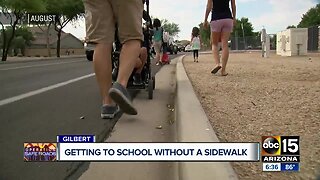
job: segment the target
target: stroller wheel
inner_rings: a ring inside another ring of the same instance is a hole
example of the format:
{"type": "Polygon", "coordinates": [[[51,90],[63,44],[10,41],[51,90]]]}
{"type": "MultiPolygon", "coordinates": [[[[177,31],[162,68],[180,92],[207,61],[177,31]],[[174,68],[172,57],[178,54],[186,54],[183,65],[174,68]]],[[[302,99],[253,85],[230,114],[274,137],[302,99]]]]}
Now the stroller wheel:
{"type": "Polygon", "coordinates": [[[148,97],[149,99],[153,99],[153,87],[154,81],[152,78],[150,81],[149,79],[148,88],[148,97]]]}
{"type": "Polygon", "coordinates": [[[152,77],[152,82],[153,84],[152,83],[153,87],[153,91],[155,88],[155,76],[152,77]]]}

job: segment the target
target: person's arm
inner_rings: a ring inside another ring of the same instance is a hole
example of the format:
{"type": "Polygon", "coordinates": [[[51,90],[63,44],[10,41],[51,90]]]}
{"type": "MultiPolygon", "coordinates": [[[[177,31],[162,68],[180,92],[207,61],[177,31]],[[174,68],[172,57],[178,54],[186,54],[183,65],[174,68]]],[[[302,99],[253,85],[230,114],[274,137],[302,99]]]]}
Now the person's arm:
{"type": "Polygon", "coordinates": [[[231,4],[233,19],[233,23],[235,24],[233,24],[235,27],[236,23],[236,5],[235,0],[231,0],[231,4]]]}
{"type": "Polygon", "coordinates": [[[207,20],[210,12],[211,12],[213,5],[213,4],[212,0],[207,0],[207,4],[205,14],[204,24],[206,27],[207,23],[207,20]]]}

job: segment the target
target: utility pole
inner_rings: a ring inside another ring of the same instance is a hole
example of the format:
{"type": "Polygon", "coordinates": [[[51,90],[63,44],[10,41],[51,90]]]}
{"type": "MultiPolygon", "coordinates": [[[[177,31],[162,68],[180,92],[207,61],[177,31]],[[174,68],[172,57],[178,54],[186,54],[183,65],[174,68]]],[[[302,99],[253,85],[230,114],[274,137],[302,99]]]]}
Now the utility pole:
{"type": "Polygon", "coordinates": [[[235,42],[236,50],[238,50],[238,35],[236,30],[235,32],[235,42]]]}
{"type": "Polygon", "coordinates": [[[268,58],[270,53],[270,37],[266,32],[266,28],[265,30],[264,26],[261,32],[261,36],[262,50],[262,57],[268,58]]]}
{"type": "Polygon", "coordinates": [[[244,48],[245,50],[246,48],[246,44],[244,30],[243,23],[241,23],[242,30],[243,34],[244,48]]]}

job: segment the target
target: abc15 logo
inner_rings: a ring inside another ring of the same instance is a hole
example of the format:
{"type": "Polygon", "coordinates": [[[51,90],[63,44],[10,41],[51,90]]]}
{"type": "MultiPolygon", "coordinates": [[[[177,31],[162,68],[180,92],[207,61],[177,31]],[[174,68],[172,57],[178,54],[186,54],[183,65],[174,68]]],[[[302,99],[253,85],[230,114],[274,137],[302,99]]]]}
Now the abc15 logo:
{"type": "Polygon", "coordinates": [[[261,150],[262,155],[268,155],[266,156],[275,155],[300,155],[299,136],[262,136],[262,152],[261,150]]]}

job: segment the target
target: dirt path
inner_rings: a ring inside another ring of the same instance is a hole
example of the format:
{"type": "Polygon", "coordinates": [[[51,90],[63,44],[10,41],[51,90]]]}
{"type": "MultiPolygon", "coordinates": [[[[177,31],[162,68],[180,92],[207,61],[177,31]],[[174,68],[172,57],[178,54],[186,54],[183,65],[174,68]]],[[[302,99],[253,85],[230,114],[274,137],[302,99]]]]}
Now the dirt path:
{"type": "Polygon", "coordinates": [[[266,59],[261,58],[259,53],[240,53],[236,54],[230,54],[227,72],[230,74],[226,77],[222,77],[218,75],[212,75],[210,72],[214,66],[211,54],[200,54],[199,63],[194,63],[192,56],[187,56],[184,60],[184,64],[189,77],[200,100],[213,127],[221,141],[236,142],[242,141],[247,142],[260,142],[263,135],[300,135],[300,142],[301,168],[299,173],[270,173],[262,172],[262,163],[233,163],[233,166],[241,179],[315,179],[315,175],[320,173],[320,135],[319,131],[320,127],[320,57],[313,54],[310,61],[308,57],[282,57],[272,54],[270,58],[266,59]]]}

